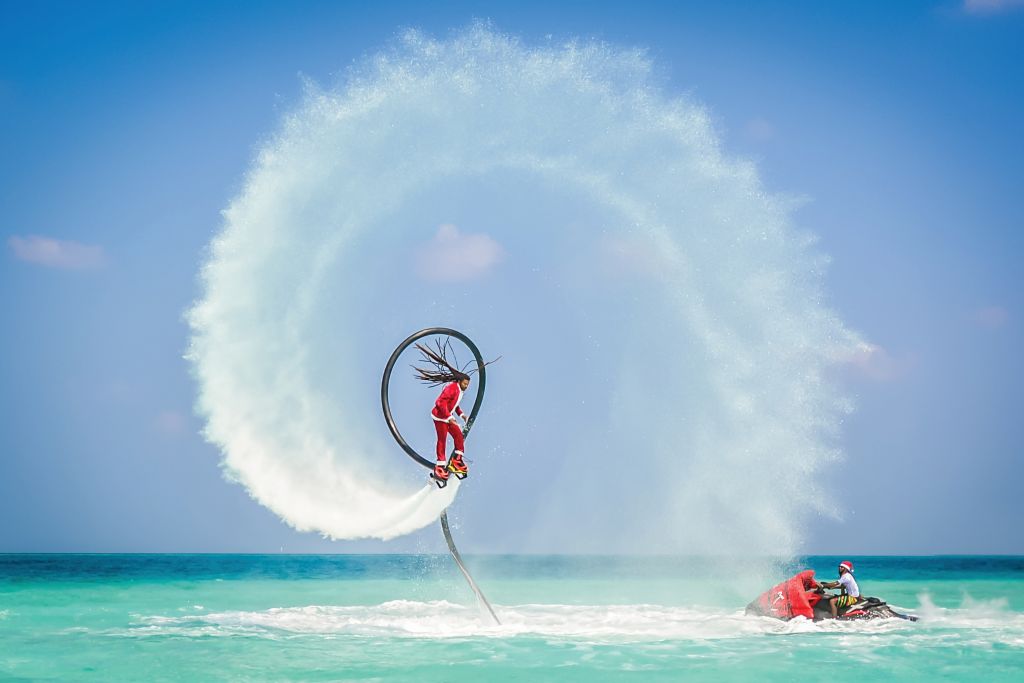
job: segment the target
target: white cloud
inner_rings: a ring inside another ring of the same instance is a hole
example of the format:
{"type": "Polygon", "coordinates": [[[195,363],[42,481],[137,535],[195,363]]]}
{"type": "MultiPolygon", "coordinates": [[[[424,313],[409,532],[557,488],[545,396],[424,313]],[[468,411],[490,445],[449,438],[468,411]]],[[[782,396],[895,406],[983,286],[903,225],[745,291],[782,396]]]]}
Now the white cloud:
{"type": "Polygon", "coordinates": [[[994,14],[1018,8],[1024,7],[1024,0],[964,0],[963,5],[963,10],[970,14],[994,14]]]}
{"type": "Polygon", "coordinates": [[[492,269],[503,257],[504,251],[498,242],[485,233],[462,234],[456,226],[451,224],[442,224],[431,241],[422,247],[417,255],[417,273],[426,280],[451,282],[472,280],[482,276],[492,269]]]}
{"type": "Polygon", "coordinates": [[[994,305],[983,307],[973,312],[973,321],[980,326],[992,329],[996,329],[1004,326],[1008,321],[1010,316],[1008,311],[1004,307],[994,305]]]}
{"type": "Polygon", "coordinates": [[[14,254],[20,260],[48,267],[68,269],[86,269],[100,267],[105,261],[105,255],[102,247],[35,235],[25,237],[13,236],[8,239],[8,243],[14,254]]]}

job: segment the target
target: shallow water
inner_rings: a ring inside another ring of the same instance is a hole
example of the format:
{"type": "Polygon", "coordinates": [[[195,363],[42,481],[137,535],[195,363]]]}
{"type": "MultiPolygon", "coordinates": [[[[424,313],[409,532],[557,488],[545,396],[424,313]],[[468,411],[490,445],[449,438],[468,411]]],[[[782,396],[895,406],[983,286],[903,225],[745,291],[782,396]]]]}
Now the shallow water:
{"type": "Polygon", "coordinates": [[[833,680],[1022,680],[1024,666],[1024,558],[949,557],[929,558],[853,558],[862,589],[920,617],[917,623],[900,620],[840,623],[784,622],[742,615],[743,606],[773,580],[804,563],[830,579],[838,558],[812,557],[791,566],[686,558],[624,558],[524,556],[480,556],[466,558],[503,622],[497,627],[486,621],[446,556],[116,555],[0,555],[0,680],[313,680],[680,680],[790,680],[797,676],[833,680]],[[739,569],[761,566],[760,576],[738,574],[739,569]]]}

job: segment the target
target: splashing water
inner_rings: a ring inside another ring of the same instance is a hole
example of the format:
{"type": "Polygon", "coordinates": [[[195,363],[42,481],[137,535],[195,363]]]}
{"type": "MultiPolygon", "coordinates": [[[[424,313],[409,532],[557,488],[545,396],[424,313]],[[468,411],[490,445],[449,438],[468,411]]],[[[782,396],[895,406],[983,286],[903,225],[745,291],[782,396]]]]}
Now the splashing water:
{"type": "Polygon", "coordinates": [[[131,628],[117,633],[134,637],[165,636],[169,634],[192,637],[241,634],[273,638],[281,634],[347,634],[369,637],[427,638],[433,639],[483,637],[504,638],[527,635],[576,640],[622,642],[744,639],[759,635],[833,634],[854,639],[853,646],[862,647],[880,635],[910,638],[919,646],[935,646],[953,638],[980,648],[997,643],[1015,648],[1024,644],[1024,618],[997,601],[981,610],[967,601],[960,609],[938,608],[925,599],[919,608],[923,621],[915,623],[899,619],[813,622],[802,617],[786,622],[766,617],[747,617],[740,611],[704,606],[670,606],[649,604],[599,605],[533,604],[500,606],[507,621],[498,627],[480,619],[476,609],[444,600],[425,602],[396,600],[377,605],[287,607],[255,612],[220,612],[173,616],[144,616],[131,628]]]}
{"type": "MultiPolygon", "coordinates": [[[[821,280],[825,261],[791,225],[791,202],[765,193],[752,165],[726,158],[703,108],[663,96],[642,53],[587,43],[533,49],[483,26],[476,26],[444,42],[408,31],[393,49],[366,62],[333,91],[310,85],[305,99],[261,150],[241,193],[231,203],[203,270],[204,294],[190,313],[193,364],[208,438],[223,450],[225,471],[292,526],[340,539],[393,537],[432,522],[455,494],[419,488],[411,465],[393,450],[377,414],[376,375],[394,344],[419,326],[451,324],[505,355],[484,415],[488,466],[475,484],[487,495],[495,520],[516,518],[492,536],[517,539],[519,547],[783,554],[796,550],[802,516],[822,508],[814,474],[837,455],[832,441],[847,404],[826,379],[828,367],[855,351],[859,342],[822,303],[821,280]],[[513,497],[497,483],[543,456],[545,477],[513,497]],[[629,486],[615,485],[607,476],[627,459],[638,464],[629,486]],[[439,273],[430,269],[445,253],[454,257],[439,273]],[[536,405],[541,384],[552,406],[536,405]]],[[[426,431],[429,396],[409,401],[411,421],[426,431]]],[[[430,430],[416,446],[429,453],[430,430]]]]}

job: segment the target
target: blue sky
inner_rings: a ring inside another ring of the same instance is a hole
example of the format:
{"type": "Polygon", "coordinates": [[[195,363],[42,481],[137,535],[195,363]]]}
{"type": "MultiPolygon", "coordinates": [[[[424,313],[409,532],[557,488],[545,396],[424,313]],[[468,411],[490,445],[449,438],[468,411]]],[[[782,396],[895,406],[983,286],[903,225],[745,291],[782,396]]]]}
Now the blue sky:
{"type": "MultiPolygon", "coordinates": [[[[251,158],[300,98],[303,77],[329,85],[343,79],[346,69],[411,26],[442,38],[480,17],[529,44],[591,38],[646,49],[666,92],[687,95],[706,104],[729,153],[754,159],[769,190],[807,198],[795,216],[833,259],[826,281],[829,304],[878,348],[868,363],[847,370],[842,382],[858,403],[841,436],[846,457],[829,475],[843,520],[813,519],[808,528],[808,552],[915,553],[1023,552],[1020,445],[1022,291],[1018,260],[1023,251],[1024,105],[1024,8],[1013,2],[874,3],[852,8],[815,3],[613,4],[447,3],[441,8],[394,2],[367,8],[329,3],[189,3],[105,4],[7,2],[0,25],[0,292],[3,318],[0,455],[0,551],[309,551],[417,549],[368,543],[334,544],[290,530],[221,477],[216,450],[201,440],[192,410],[196,390],[183,357],[189,335],[182,314],[199,294],[197,271],[227,203],[240,189],[251,158]]],[[[480,547],[517,551],[497,539],[480,547]]]]}

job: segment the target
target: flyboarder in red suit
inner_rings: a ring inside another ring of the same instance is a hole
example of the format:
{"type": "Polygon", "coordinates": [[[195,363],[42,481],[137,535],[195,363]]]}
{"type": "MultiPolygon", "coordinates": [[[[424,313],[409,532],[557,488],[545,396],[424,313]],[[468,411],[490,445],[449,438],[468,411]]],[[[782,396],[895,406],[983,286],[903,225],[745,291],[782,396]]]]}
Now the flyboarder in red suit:
{"type": "Polygon", "coordinates": [[[457,380],[446,384],[436,401],[431,413],[437,437],[436,448],[436,464],[434,472],[435,479],[447,480],[449,472],[464,476],[469,473],[463,459],[464,449],[464,437],[461,425],[456,421],[455,414],[466,421],[466,415],[459,406],[463,394],[471,382],[467,374],[457,380]],[[446,462],[446,444],[448,434],[453,438],[454,448],[450,462],[446,462]]]}
{"type": "Polygon", "coordinates": [[[430,364],[432,368],[426,369],[414,366],[418,379],[432,386],[444,386],[431,411],[431,417],[434,422],[437,439],[436,444],[436,463],[432,475],[438,486],[443,487],[448,481],[450,474],[454,474],[461,479],[469,475],[464,459],[464,432],[456,416],[467,422],[467,416],[459,406],[463,394],[469,387],[471,379],[468,374],[449,364],[445,352],[448,346],[438,343],[436,351],[419,344],[415,345],[423,356],[423,360],[430,364]],[[450,434],[455,445],[451,459],[446,458],[447,439],[450,434]]]}

